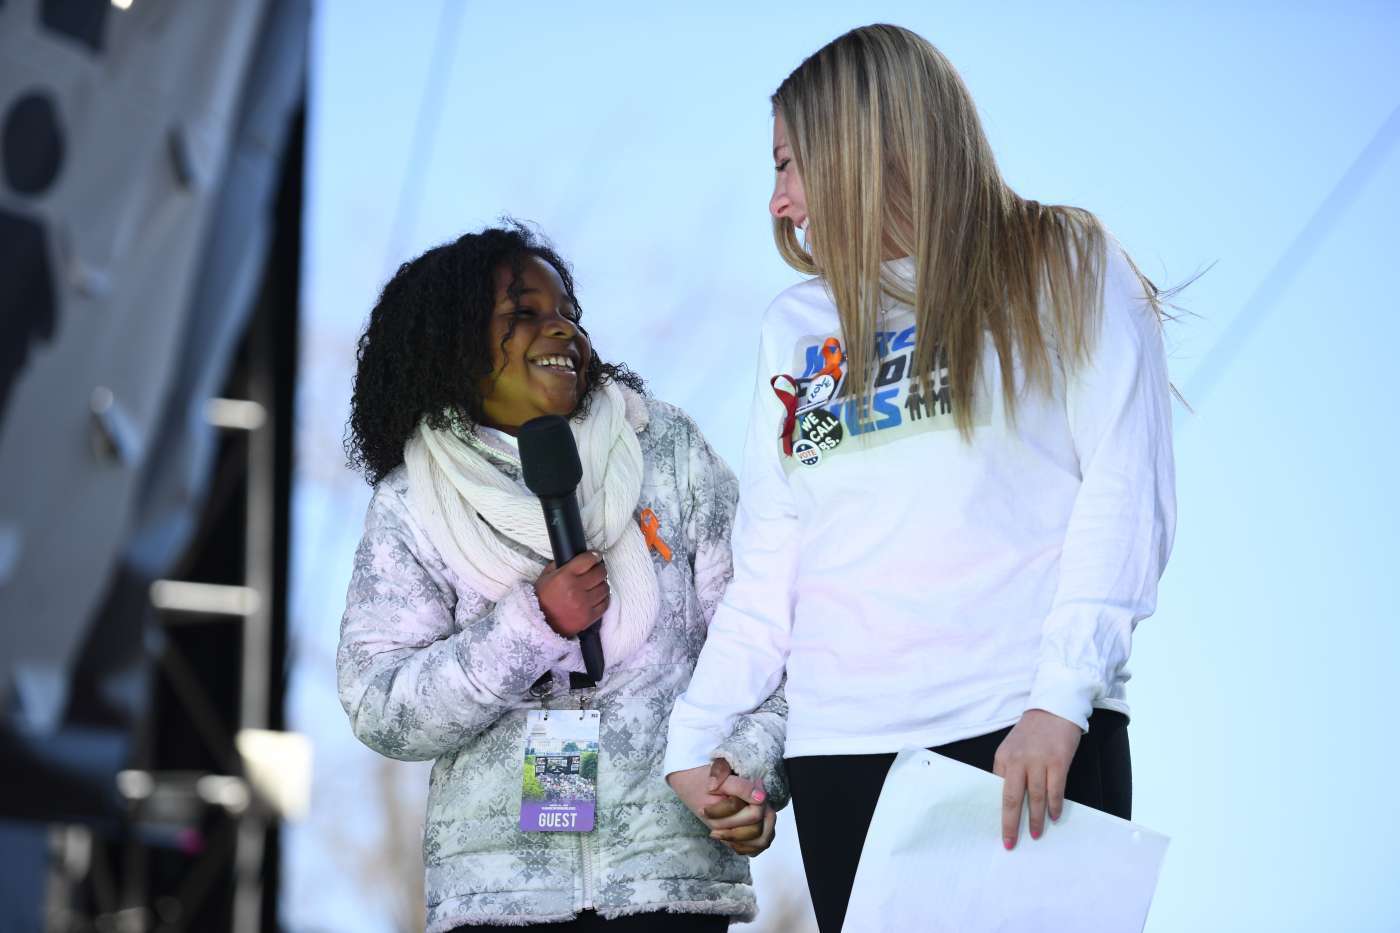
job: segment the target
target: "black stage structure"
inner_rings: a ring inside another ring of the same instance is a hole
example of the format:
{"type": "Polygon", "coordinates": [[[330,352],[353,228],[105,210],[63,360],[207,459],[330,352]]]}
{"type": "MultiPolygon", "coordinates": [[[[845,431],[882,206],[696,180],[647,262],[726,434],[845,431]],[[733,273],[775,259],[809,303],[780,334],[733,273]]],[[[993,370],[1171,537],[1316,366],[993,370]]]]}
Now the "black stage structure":
{"type": "Polygon", "coordinates": [[[0,683],[0,931],[253,931],[277,929],[281,820],[303,806],[308,773],[307,748],[284,728],[288,552],[303,186],[308,0],[242,0],[235,4],[191,4],[177,0],[0,0],[0,683]]]}

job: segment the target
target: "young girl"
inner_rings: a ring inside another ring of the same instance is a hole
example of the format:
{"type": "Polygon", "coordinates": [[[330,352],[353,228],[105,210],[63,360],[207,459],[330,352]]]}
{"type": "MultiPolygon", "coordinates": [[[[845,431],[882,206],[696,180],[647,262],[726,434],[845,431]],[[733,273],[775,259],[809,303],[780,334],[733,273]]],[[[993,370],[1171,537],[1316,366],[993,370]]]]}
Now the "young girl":
{"type": "Polygon", "coordinates": [[[683,412],[641,394],[641,381],[624,367],[601,363],[582,327],[570,271],[552,250],[518,225],[465,236],[403,265],[384,288],[360,344],[348,444],[353,460],[375,487],[349,590],[338,656],[339,693],[356,735],[380,754],[404,760],[434,760],[424,841],[429,932],[545,924],[558,930],[721,930],[756,913],[746,855],[762,851],[772,839],[773,809],[784,802],[780,761],[785,703],[775,694],[712,750],[756,785],[734,778],[686,810],[662,782],[661,760],[667,715],[687,683],[717,600],[732,570],[728,540],[736,494],[734,478],[683,412]],[[524,422],[549,414],[570,416],[584,472],[577,494],[590,550],[555,568],[539,502],[523,484],[515,435],[524,422]],[[600,618],[606,672],[596,685],[587,677],[576,634],[600,618]]]}
{"type": "Polygon", "coordinates": [[[794,268],[817,277],[778,295],[761,324],[759,366],[734,537],[735,576],[715,616],[694,677],[671,719],[665,768],[674,787],[693,787],[709,772],[709,748],[787,674],[787,763],[810,892],[823,933],[840,930],[868,825],[894,753],[908,745],[927,747],[1004,777],[1002,843],[1014,848],[1025,798],[1032,840],[1058,815],[1065,797],[1127,818],[1131,799],[1125,671],[1134,625],[1151,613],[1175,526],[1170,407],[1156,292],[1088,212],[1023,200],[1000,177],[968,92],[950,64],[928,42],[900,27],[870,26],[840,37],[803,62],[773,95],[776,186],[770,204],[779,251],[794,268]]]}

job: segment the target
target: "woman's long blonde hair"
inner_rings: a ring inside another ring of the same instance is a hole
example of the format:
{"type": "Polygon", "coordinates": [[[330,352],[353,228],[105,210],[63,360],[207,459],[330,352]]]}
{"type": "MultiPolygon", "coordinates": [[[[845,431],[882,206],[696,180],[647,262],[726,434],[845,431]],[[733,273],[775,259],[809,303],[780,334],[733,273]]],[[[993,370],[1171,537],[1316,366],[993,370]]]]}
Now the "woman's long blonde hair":
{"type": "MultiPolygon", "coordinates": [[[[848,32],[809,56],[781,85],[772,98],[775,116],[781,116],[806,195],[810,251],[799,242],[791,218],[776,219],[774,231],[780,254],[798,271],[824,277],[839,313],[852,396],[866,395],[873,383],[878,312],[884,294],[913,307],[918,331],[913,370],[926,380],[938,361],[945,363],[956,423],[966,438],[972,433],[974,388],[981,377],[983,335],[988,333],[998,354],[1008,415],[1014,419],[1017,390],[1011,359],[1019,357],[1030,385],[1048,388],[1051,370],[1048,339],[1054,337],[1067,366],[1086,359],[1101,306],[1106,235],[1094,215],[1076,208],[1044,205],[1019,197],[1002,179],[968,90],[949,61],[923,37],[897,26],[871,25],[848,32]],[[902,279],[882,272],[882,259],[913,256],[916,271],[913,293],[902,279]]],[[[1145,296],[1152,301],[1157,291],[1144,280],[1145,296]]]]}

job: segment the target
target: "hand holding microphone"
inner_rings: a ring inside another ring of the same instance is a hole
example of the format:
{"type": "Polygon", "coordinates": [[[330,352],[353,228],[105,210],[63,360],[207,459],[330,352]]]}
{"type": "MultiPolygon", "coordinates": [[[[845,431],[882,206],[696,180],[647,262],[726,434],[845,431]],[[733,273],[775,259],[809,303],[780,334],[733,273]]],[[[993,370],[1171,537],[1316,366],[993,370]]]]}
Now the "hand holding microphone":
{"type": "Polygon", "coordinates": [[[571,559],[561,568],[550,562],[534,585],[541,608],[551,628],[563,637],[574,637],[598,620],[608,607],[610,596],[605,565],[596,551],[585,551],[571,559]]]}
{"type": "Polygon", "coordinates": [[[536,583],[536,592],[547,621],[555,631],[567,637],[577,634],[587,673],[595,683],[602,679],[605,664],[598,624],[610,600],[605,566],[597,553],[588,550],[575,491],[583,475],[575,439],[566,418],[548,414],[531,420],[519,427],[518,440],[523,478],[527,487],[540,498],[554,559],[536,583]]]}

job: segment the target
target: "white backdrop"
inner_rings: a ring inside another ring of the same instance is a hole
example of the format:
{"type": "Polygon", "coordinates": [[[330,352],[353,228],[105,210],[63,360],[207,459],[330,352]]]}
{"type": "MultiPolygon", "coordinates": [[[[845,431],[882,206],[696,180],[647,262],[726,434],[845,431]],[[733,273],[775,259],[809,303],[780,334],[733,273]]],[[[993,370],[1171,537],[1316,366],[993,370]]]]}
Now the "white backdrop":
{"type": "MultiPolygon", "coordinates": [[[[1392,3],[1073,4],[809,3],[768,13],[751,4],[705,4],[705,13],[658,11],[656,4],[506,5],[337,1],[319,5],[314,37],[294,564],[292,724],[315,737],[318,758],[312,821],[288,835],[283,918],[295,933],[413,929],[421,865],[416,847],[426,770],[377,758],[354,742],[334,695],[333,655],[340,609],[368,489],[345,469],[341,447],[356,334],[395,263],[505,213],[537,222],[575,265],[585,318],[601,352],[641,371],[656,394],[691,411],[720,452],[737,466],[761,311],[795,276],[775,254],[765,213],[771,177],[768,94],[805,55],[844,30],[871,21],[895,22],[925,34],[954,61],[977,99],[1006,176],[1024,196],[1096,210],[1158,283],[1171,284],[1212,266],[1180,299],[1194,313],[1169,330],[1173,376],[1196,410],[1177,414],[1180,530],[1156,615],[1140,627],[1133,663],[1135,818],[1173,837],[1148,930],[1382,931],[1400,927],[1399,857],[1390,841],[1400,810],[1388,783],[1397,763],[1391,716],[1400,645],[1394,560],[1400,545],[1392,354],[1400,342],[1400,301],[1392,284],[1400,190],[1400,8],[1392,3]]],[[[782,814],[776,847],[753,863],[763,915],[751,930],[806,930],[810,922],[790,812],[782,814]]]]}

